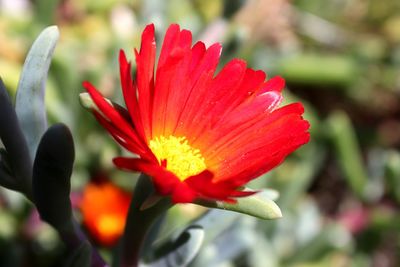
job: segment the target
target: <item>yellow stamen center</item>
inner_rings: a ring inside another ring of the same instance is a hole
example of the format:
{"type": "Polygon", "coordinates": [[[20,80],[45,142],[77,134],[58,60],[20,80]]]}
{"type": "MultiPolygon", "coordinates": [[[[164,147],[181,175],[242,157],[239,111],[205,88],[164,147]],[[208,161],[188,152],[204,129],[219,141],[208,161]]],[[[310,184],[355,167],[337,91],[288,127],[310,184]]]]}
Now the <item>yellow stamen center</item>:
{"type": "Polygon", "coordinates": [[[167,165],[166,168],[173,173],[182,181],[189,177],[200,173],[206,169],[205,161],[199,149],[195,149],[188,144],[186,137],[176,137],[171,135],[167,137],[160,136],[153,139],[149,142],[149,146],[152,151],[159,161],[160,163],[165,160],[167,165]]]}

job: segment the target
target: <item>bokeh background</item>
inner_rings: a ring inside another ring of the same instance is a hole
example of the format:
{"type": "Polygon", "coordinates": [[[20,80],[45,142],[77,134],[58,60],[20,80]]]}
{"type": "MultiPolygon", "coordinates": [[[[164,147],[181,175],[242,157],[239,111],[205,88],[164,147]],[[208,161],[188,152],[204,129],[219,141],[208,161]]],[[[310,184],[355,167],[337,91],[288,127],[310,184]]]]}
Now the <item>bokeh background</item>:
{"type": "MultiPolygon", "coordinates": [[[[159,42],[169,24],[175,22],[192,31],[196,40],[202,40],[208,45],[218,41],[223,44],[222,64],[235,57],[244,58],[252,68],[265,70],[269,76],[280,75],[287,80],[286,98],[288,102],[301,101],[306,105],[306,116],[311,122],[312,141],[292,155],[278,168],[254,182],[253,188],[273,188],[281,194],[277,201],[285,217],[276,221],[262,221],[243,215],[232,225],[232,221],[226,223],[228,234],[205,245],[199,256],[191,266],[312,267],[345,267],[349,266],[400,267],[400,2],[396,0],[246,0],[99,0],[95,1],[71,0],[0,0],[0,74],[10,93],[14,97],[25,56],[37,35],[48,25],[57,24],[61,34],[50,69],[47,85],[46,100],[50,123],[63,122],[70,127],[74,136],[77,156],[72,179],[73,193],[71,197],[76,207],[76,218],[82,218],[79,208],[82,192],[88,182],[108,179],[128,191],[133,187],[136,175],[115,170],[111,162],[112,157],[123,152],[79,104],[79,93],[83,91],[82,80],[89,80],[97,85],[104,95],[122,104],[118,73],[118,52],[122,47],[133,60],[133,48],[139,46],[141,31],[147,23],[154,23],[159,42]]],[[[32,206],[17,194],[0,188],[0,266],[60,266],[63,248],[54,230],[40,221],[32,206]]],[[[167,235],[202,213],[205,209],[192,205],[179,205],[169,213],[163,232],[167,235]]],[[[109,259],[111,249],[99,245],[102,254],[109,259]]]]}

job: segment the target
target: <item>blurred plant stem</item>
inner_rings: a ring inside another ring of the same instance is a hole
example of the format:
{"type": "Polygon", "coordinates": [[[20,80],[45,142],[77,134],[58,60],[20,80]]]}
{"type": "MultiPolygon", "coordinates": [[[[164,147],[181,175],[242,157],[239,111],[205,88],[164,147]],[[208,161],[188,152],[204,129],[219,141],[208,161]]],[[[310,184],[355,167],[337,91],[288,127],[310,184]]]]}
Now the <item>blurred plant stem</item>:
{"type": "Polygon", "coordinates": [[[142,174],[139,178],[134,191],[128,215],[126,222],[125,229],[115,256],[114,261],[112,266],[117,267],[137,267],[139,264],[139,260],[144,251],[143,248],[145,243],[148,243],[149,234],[152,226],[156,221],[158,217],[173,205],[168,198],[162,198],[152,206],[144,209],[144,204],[153,196],[154,190],[150,177],[142,174]]]}

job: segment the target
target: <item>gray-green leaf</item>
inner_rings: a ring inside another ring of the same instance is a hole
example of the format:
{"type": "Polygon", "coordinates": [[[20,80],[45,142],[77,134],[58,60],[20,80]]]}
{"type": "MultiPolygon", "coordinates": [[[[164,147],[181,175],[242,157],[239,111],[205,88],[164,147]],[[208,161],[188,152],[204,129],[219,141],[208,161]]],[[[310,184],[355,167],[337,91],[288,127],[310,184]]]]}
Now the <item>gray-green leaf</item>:
{"type": "Polygon", "coordinates": [[[197,254],[200,249],[204,239],[204,231],[202,227],[197,225],[191,225],[182,232],[177,238],[167,245],[167,253],[159,259],[147,265],[146,264],[140,265],[143,267],[183,267],[188,265],[194,258],[197,254]]]}
{"type": "Polygon", "coordinates": [[[69,257],[68,257],[64,266],[69,267],[90,267],[91,265],[91,252],[92,248],[89,242],[85,240],[80,246],[75,249],[69,257]]]}
{"type": "Polygon", "coordinates": [[[220,201],[210,201],[200,200],[195,203],[210,208],[215,208],[237,212],[253,216],[262,219],[274,219],[281,218],[282,214],[280,209],[276,203],[271,199],[271,197],[275,198],[276,196],[271,195],[270,191],[262,191],[258,193],[247,197],[237,198],[237,203],[233,204],[228,203],[220,201]]]}
{"type": "Polygon", "coordinates": [[[15,107],[21,127],[26,137],[30,152],[31,157],[33,160],[40,139],[47,127],[46,109],[44,101],[45,95],[45,86],[52,57],[55,47],[59,37],[59,31],[57,26],[50,26],[43,30],[33,44],[26,58],[21,75],[16,96],[16,100],[15,107]]]}

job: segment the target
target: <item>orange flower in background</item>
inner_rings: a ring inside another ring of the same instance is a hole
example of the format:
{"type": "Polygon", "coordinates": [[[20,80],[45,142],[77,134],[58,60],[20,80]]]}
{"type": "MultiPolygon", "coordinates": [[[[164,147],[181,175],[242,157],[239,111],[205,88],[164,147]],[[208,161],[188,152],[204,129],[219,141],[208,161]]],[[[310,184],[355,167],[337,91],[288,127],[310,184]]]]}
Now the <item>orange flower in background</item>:
{"type": "Polygon", "coordinates": [[[118,187],[109,182],[97,183],[90,183],[84,188],[82,201],[80,205],[84,224],[90,233],[96,241],[103,245],[108,246],[114,245],[123,232],[131,198],[130,194],[122,190],[118,187]]]}
{"type": "Polygon", "coordinates": [[[83,84],[100,111],[93,110],[95,117],[104,126],[117,142],[136,156],[114,158],[115,165],[124,170],[139,171],[151,176],[158,193],[162,195],[170,195],[175,203],[191,202],[198,198],[235,202],[236,197],[248,196],[254,192],[240,192],[240,187],[281,163],[287,155],[309,141],[309,123],[302,118],[304,108],[299,102],[278,108],[282,100],[283,78],[277,77],[266,80],[266,75],[263,71],[247,68],[245,60],[233,59],[215,75],[221,52],[221,44],[215,44],[207,48],[201,41],[192,46],[192,33],[174,24],[169,27],[165,36],[158,62],[156,67],[156,45],[153,25],[148,25],[143,32],[140,51],[135,50],[136,62],[136,77],[135,82],[131,75],[131,66],[122,50],[119,58],[122,89],[127,109],[116,108],[106,101],[89,81],[83,84]]]}

